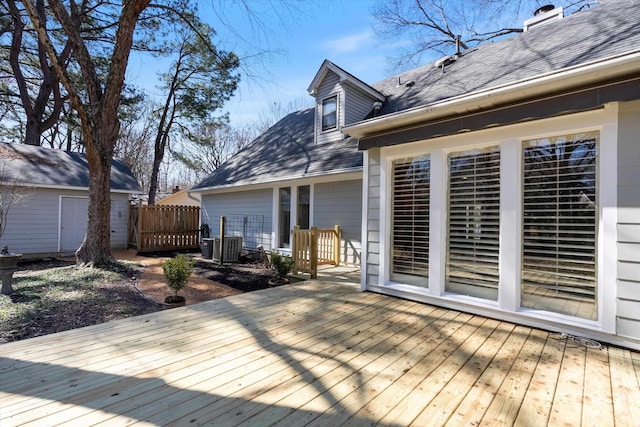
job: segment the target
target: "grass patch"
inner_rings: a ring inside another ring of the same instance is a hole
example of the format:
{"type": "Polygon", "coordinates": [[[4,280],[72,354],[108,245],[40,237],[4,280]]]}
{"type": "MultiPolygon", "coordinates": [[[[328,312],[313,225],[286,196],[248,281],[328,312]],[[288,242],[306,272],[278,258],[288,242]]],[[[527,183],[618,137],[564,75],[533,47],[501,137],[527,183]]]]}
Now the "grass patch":
{"type": "Polygon", "coordinates": [[[134,286],[135,280],[139,275],[140,266],[132,263],[117,263],[107,268],[80,268],[74,265],[26,265],[14,274],[13,287],[16,293],[10,296],[0,295],[0,341],[13,341],[105,322],[111,320],[158,311],[161,307],[145,298],[140,293],[134,286]]]}

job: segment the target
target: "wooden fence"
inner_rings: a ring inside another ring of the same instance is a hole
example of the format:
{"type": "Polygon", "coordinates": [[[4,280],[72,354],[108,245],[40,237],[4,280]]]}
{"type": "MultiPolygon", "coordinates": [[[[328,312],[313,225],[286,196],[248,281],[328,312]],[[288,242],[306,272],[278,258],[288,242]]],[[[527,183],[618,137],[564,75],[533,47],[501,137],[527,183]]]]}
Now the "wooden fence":
{"type": "Polygon", "coordinates": [[[130,247],[134,247],[140,252],[199,249],[200,245],[200,230],[199,226],[200,216],[200,208],[192,206],[140,206],[130,206],[128,242],[130,247]]]}
{"type": "Polygon", "coordinates": [[[292,254],[294,264],[293,269],[294,273],[301,271],[309,273],[314,280],[317,276],[317,266],[331,264],[339,267],[340,261],[341,229],[338,224],[332,229],[320,229],[313,227],[308,230],[301,229],[297,226],[293,229],[292,254]]]}

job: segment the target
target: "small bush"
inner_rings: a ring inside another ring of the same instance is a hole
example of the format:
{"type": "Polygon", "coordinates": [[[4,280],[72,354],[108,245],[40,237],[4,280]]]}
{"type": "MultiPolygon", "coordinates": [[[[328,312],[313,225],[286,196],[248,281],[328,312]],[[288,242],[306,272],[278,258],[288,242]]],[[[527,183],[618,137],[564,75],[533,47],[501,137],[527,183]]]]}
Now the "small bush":
{"type": "Polygon", "coordinates": [[[293,260],[290,256],[283,255],[278,252],[273,251],[271,254],[271,263],[274,268],[276,272],[275,279],[282,279],[286,278],[291,271],[293,266],[293,260]]]}
{"type": "Polygon", "coordinates": [[[169,288],[173,289],[177,297],[179,290],[184,289],[188,282],[189,278],[193,271],[194,261],[190,257],[180,254],[166,262],[162,265],[164,274],[167,279],[169,288]]]}

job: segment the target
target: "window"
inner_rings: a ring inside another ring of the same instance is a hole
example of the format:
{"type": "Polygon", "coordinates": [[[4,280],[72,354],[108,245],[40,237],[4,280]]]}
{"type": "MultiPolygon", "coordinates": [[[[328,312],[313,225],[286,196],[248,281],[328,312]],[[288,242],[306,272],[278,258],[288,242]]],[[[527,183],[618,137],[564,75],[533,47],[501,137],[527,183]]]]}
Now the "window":
{"type": "Polygon", "coordinates": [[[448,154],[449,178],[448,240],[445,289],[450,292],[493,300],[498,299],[500,192],[500,152],[499,147],[486,148],[448,154]]]}
{"type": "Polygon", "coordinates": [[[290,248],[290,233],[291,227],[290,223],[291,213],[291,187],[279,188],[279,221],[278,225],[279,229],[279,235],[278,246],[281,248],[290,248]]]}
{"type": "Polygon", "coordinates": [[[419,157],[400,159],[393,162],[392,217],[392,256],[391,279],[426,287],[428,275],[429,257],[430,164],[430,157],[426,155],[419,157]]]}
{"type": "Polygon", "coordinates": [[[297,217],[297,225],[302,229],[309,229],[310,225],[310,185],[298,187],[297,217]]]}
{"type": "Polygon", "coordinates": [[[597,185],[598,132],[586,133],[525,141],[523,145],[524,157],[524,178],[522,290],[522,306],[550,311],[595,320],[597,316],[596,291],[596,243],[598,214],[597,185]]]}
{"type": "Polygon", "coordinates": [[[337,96],[333,96],[324,100],[322,104],[322,131],[333,129],[337,127],[337,96]]]}

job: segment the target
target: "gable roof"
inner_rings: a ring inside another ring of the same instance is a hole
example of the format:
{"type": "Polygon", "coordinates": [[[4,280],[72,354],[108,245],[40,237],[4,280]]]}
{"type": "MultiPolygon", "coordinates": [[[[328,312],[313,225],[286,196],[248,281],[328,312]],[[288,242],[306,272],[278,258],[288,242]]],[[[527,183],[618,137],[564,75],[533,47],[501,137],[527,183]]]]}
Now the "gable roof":
{"type": "Polygon", "coordinates": [[[332,72],[339,76],[340,82],[344,82],[346,81],[372,97],[381,101],[385,101],[385,96],[377,90],[330,61],[325,59],[308,88],[309,95],[315,96],[319,86],[329,72],[332,72]]]}
{"type": "Polygon", "coordinates": [[[375,117],[345,127],[344,131],[350,135],[360,137],[384,129],[373,124],[393,121],[398,125],[406,126],[443,117],[459,115],[507,104],[520,99],[540,97],[572,88],[585,87],[602,81],[640,74],[640,2],[633,0],[617,0],[603,4],[497,42],[485,44],[465,51],[442,68],[428,64],[372,85],[388,98],[375,117]],[[477,101],[471,106],[463,106],[473,100],[477,101]]]}
{"type": "MultiPolygon", "coordinates": [[[[89,167],[85,154],[71,152],[24,144],[16,144],[0,143],[0,182],[37,187],[55,188],[89,189],[89,167]]],[[[141,188],[128,166],[124,163],[114,159],[111,172],[111,191],[131,193],[140,192],[141,188]]]]}
{"type": "Polygon", "coordinates": [[[342,173],[361,171],[363,163],[363,154],[357,150],[357,140],[349,139],[315,145],[314,140],[314,108],[309,108],[287,115],[237,154],[232,157],[204,180],[192,188],[191,191],[225,187],[231,187],[272,182],[342,173]]]}

